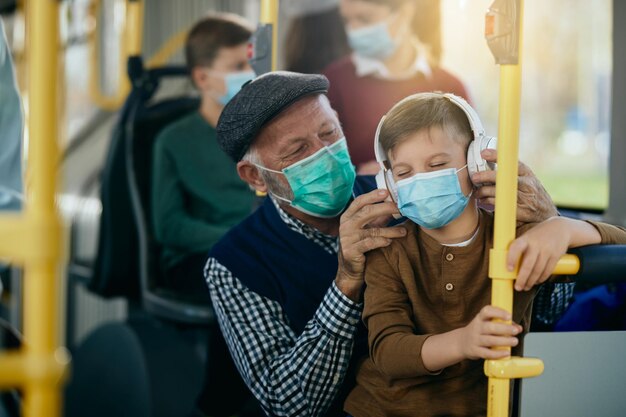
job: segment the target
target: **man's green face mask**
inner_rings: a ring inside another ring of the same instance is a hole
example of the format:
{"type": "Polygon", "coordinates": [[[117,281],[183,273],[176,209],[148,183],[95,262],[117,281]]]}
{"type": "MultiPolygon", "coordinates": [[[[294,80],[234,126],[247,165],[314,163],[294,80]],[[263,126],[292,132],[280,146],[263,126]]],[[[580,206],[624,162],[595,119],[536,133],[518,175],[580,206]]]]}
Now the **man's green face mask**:
{"type": "Polygon", "coordinates": [[[294,195],[293,201],[274,194],[275,198],[288,202],[293,207],[309,215],[322,218],[331,218],[340,214],[348,203],[351,197],[356,174],[350,159],[345,138],[341,138],[331,145],[323,148],[308,157],[289,166],[280,171],[272,170],[259,165],[257,167],[264,170],[285,175],[294,195]]]}

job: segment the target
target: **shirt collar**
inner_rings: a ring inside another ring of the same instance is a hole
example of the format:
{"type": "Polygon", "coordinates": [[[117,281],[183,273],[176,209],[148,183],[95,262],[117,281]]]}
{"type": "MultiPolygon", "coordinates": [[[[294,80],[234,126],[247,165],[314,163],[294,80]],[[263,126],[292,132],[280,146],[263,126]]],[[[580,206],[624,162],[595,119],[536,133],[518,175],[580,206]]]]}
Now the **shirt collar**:
{"type": "Polygon", "coordinates": [[[356,68],[356,74],[358,77],[362,77],[371,75],[380,78],[392,80],[402,80],[411,78],[418,74],[423,74],[426,78],[430,78],[432,75],[432,70],[429,64],[423,47],[416,43],[415,45],[416,55],[416,59],[412,66],[403,74],[395,76],[390,76],[388,70],[382,61],[361,56],[353,53],[351,57],[352,61],[356,68]]]}
{"type": "Polygon", "coordinates": [[[308,239],[313,241],[321,246],[326,251],[334,255],[338,253],[338,237],[325,234],[315,228],[310,226],[286,212],[281,208],[279,202],[273,196],[269,195],[269,197],[274,205],[282,221],[293,231],[302,235],[308,239]]]}

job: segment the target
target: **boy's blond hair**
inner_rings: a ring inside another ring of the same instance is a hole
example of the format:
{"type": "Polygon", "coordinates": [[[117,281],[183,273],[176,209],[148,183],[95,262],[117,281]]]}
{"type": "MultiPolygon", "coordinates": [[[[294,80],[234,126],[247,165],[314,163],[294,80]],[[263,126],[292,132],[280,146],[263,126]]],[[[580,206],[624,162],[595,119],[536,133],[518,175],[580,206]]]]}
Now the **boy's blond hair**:
{"type": "Polygon", "coordinates": [[[387,157],[395,146],[407,139],[411,135],[425,129],[433,127],[441,127],[448,136],[462,145],[466,151],[473,137],[469,121],[463,110],[440,93],[418,93],[403,100],[394,106],[387,114],[380,131],[379,141],[387,157]]]}

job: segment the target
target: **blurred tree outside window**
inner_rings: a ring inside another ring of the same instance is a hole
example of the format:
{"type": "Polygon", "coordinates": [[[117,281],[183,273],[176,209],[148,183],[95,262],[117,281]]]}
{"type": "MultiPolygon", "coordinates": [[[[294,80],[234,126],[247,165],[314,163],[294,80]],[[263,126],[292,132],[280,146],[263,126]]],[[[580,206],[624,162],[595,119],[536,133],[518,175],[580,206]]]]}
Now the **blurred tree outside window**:
{"type": "MultiPolygon", "coordinates": [[[[520,139],[520,158],[533,169],[558,205],[564,207],[605,209],[608,204],[608,157],[610,141],[610,111],[612,64],[612,2],[608,0],[552,0],[548,2],[539,0],[526,0],[524,14],[522,109],[520,139]]],[[[485,12],[491,4],[491,0],[442,0],[442,28],[443,46],[442,65],[452,71],[464,81],[470,92],[471,98],[489,134],[497,136],[499,81],[499,71],[483,37],[485,12]]]]}

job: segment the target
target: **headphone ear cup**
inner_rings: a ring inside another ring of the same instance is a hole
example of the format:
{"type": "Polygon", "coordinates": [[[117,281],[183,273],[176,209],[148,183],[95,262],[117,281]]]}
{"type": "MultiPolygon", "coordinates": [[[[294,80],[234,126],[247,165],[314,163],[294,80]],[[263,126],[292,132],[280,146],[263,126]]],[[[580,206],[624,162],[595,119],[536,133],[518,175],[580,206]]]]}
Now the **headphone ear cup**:
{"type": "Polygon", "coordinates": [[[389,192],[390,198],[392,202],[397,203],[397,191],[395,181],[394,181],[392,172],[388,170],[381,170],[376,174],[375,179],[377,188],[380,189],[386,190],[389,192]]]}
{"type": "Polygon", "coordinates": [[[386,181],[387,187],[390,193],[392,200],[397,203],[398,199],[397,187],[391,170],[387,170],[386,172],[385,170],[386,181]]]}
{"type": "Polygon", "coordinates": [[[387,189],[387,185],[385,179],[385,173],[382,169],[376,174],[375,179],[377,188],[380,189],[386,190],[387,189]]]}
{"type": "MultiPolygon", "coordinates": [[[[467,155],[467,159],[468,171],[471,178],[475,173],[480,172],[480,162],[477,158],[476,145],[477,140],[473,140],[469,145],[467,155]]],[[[480,152],[478,152],[478,158],[482,159],[480,156],[480,152]]]]}
{"type": "MultiPolygon", "coordinates": [[[[487,162],[481,155],[481,151],[485,149],[496,149],[496,140],[494,137],[484,136],[480,136],[479,138],[472,141],[468,148],[468,153],[467,157],[468,169],[471,178],[475,173],[497,169],[494,163],[487,162]]],[[[474,184],[479,186],[482,184],[474,184]]]]}

